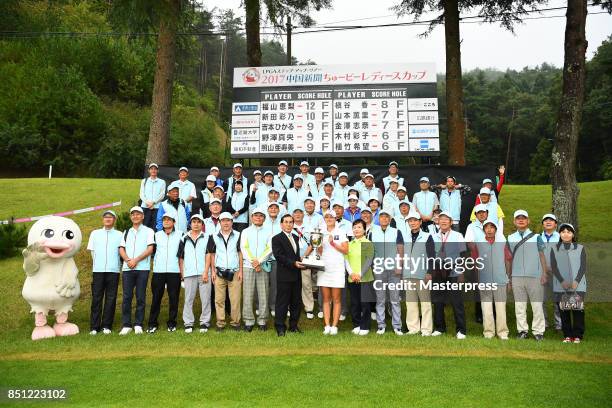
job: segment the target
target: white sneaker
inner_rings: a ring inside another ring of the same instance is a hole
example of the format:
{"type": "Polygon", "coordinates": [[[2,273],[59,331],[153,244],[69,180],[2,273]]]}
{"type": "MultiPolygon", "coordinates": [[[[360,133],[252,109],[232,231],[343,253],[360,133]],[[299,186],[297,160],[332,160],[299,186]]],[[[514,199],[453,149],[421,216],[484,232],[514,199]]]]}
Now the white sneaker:
{"type": "Polygon", "coordinates": [[[306,314],[306,318],[308,319],[312,319],[314,318],[314,314],[311,312],[307,312],[306,314]]]}
{"type": "Polygon", "coordinates": [[[185,286],[184,281],[181,281],[181,288],[183,288],[184,290],[185,286]]]}
{"type": "Polygon", "coordinates": [[[204,327],[201,327],[199,330],[200,333],[206,333],[208,332],[208,328],[204,327]]]}
{"type": "Polygon", "coordinates": [[[147,333],[153,334],[157,332],[157,327],[150,327],[147,331],[147,333]]]}
{"type": "Polygon", "coordinates": [[[270,312],[272,317],[275,317],[275,311],[272,311],[270,312]]]}
{"type": "Polygon", "coordinates": [[[369,334],[369,330],[360,330],[358,334],[361,336],[364,336],[369,334]]]}
{"type": "Polygon", "coordinates": [[[386,329],[384,328],[379,328],[376,333],[380,335],[383,335],[385,333],[386,329]]]}
{"type": "Polygon", "coordinates": [[[112,333],[111,329],[105,328],[103,330],[103,334],[107,335],[112,333]]]}
{"type": "Polygon", "coordinates": [[[174,332],[176,331],[176,327],[168,327],[167,330],[169,332],[174,332]]]}
{"type": "Polygon", "coordinates": [[[376,314],[375,312],[371,312],[371,320],[376,320],[376,314]]]}
{"type": "Polygon", "coordinates": [[[322,319],[324,315],[323,316],[323,312],[318,312],[317,317],[320,319],[322,319]]]}
{"type": "Polygon", "coordinates": [[[432,332],[431,335],[432,336],[436,337],[437,336],[441,336],[443,333],[439,331],[435,330],[437,331],[432,332]]]}
{"type": "Polygon", "coordinates": [[[354,327],[356,328],[352,329],[352,333],[357,335],[357,333],[358,335],[360,331],[360,327],[354,327]]]}
{"type": "Polygon", "coordinates": [[[338,327],[335,326],[331,326],[330,329],[330,333],[328,334],[333,335],[337,335],[338,333],[338,327]]]}
{"type": "Polygon", "coordinates": [[[420,333],[417,331],[409,331],[404,334],[411,335],[416,335],[420,333]]]}
{"type": "Polygon", "coordinates": [[[98,333],[97,332],[96,330],[92,330],[88,333],[91,335],[95,335],[94,336],[98,333]]]}
{"type": "Polygon", "coordinates": [[[137,334],[138,335],[143,333],[143,329],[142,326],[135,326],[134,329],[135,334],[137,334]]]}
{"type": "Polygon", "coordinates": [[[345,321],[346,319],[346,315],[342,314],[341,314],[339,318],[339,321],[345,321]]]}
{"type": "Polygon", "coordinates": [[[399,336],[401,336],[405,334],[401,331],[403,330],[398,329],[394,329],[395,334],[399,336]]]}
{"type": "Polygon", "coordinates": [[[132,328],[130,327],[123,327],[119,333],[119,335],[125,335],[129,334],[132,330],[132,328]]]}
{"type": "Polygon", "coordinates": [[[325,326],[324,329],[323,334],[325,335],[329,335],[331,331],[331,326],[325,326]]]}
{"type": "Polygon", "coordinates": [[[457,339],[462,340],[466,338],[466,335],[460,332],[457,332],[456,337],[457,339]]]}
{"type": "Polygon", "coordinates": [[[192,327],[188,327],[186,328],[185,328],[184,332],[188,334],[192,333],[193,329],[192,327]]]}
{"type": "Polygon", "coordinates": [[[505,336],[500,336],[500,339],[503,340],[508,340],[508,336],[507,335],[505,336]]]}
{"type": "Polygon", "coordinates": [[[427,333],[421,332],[421,336],[424,337],[428,337],[433,335],[431,333],[427,333]]]}

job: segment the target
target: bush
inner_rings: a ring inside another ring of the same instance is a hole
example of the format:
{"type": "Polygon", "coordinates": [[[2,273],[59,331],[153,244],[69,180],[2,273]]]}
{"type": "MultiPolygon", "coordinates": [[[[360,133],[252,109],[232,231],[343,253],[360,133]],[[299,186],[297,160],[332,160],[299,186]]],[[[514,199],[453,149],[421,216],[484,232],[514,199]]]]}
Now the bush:
{"type": "Polygon", "coordinates": [[[25,225],[19,225],[12,223],[7,224],[0,224],[0,259],[12,257],[19,254],[20,250],[27,246],[27,237],[28,233],[25,225]]]}
{"type": "Polygon", "coordinates": [[[124,211],[117,214],[117,219],[115,225],[115,229],[116,229],[123,232],[127,230],[132,227],[132,224],[129,211],[124,211]]]}

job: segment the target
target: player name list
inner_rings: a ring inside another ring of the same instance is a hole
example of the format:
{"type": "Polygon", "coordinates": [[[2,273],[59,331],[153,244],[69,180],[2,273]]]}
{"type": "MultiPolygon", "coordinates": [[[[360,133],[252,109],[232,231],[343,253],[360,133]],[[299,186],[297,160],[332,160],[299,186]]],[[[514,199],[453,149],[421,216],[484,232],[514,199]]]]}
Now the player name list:
{"type": "Polygon", "coordinates": [[[390,87],[386,89],[320,89],[309,91],[260,91],[260,102],[234,103],[232,122],[232,156],[248,156],[254,154],[264,156],[289,156],[330,155],[347,156],[368,153],[404,153],[439,151],[438,106],[437,98],[409,98],[407,89],[390,87]]]}

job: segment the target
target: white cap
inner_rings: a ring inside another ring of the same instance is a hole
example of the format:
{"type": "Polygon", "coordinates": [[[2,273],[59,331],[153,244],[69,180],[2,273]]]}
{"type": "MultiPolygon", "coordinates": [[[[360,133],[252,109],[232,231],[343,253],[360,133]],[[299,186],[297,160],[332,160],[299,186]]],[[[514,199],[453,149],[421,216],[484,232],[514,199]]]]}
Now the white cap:
{"type": "Polygon", "coordinates": [[[319,201],[320,202],[324,200],[329,201],[327,202],[331,202],[329,198],[325,196],[324,196],[320,198],[319,201]]]}
{"type": "Polygon", "coordinates": [[[491,179],[487,178],[483,179],[482,183],[483,185],[487,183],[491,183],[491,184],[493,183],[491,179]]]}
{"type": "Polygon", "coordinates": [[[139,212],[144,214],[144,213],[143,209],[139,206],[135,206],[130,209],[130,215],[133,212],[139,212]]]}
{"type": "Polygon", "coordinates": [[[223,186],[219,185],[216,185],[213,189],[213,190],[216,189],[220,189],[224,192],[225,191],[223,186]]]}
{"type": "Polygon", "coordinates": [[[168,192],[176,188],[176,189],[180,189],[180,187],[177,181],[174,181],[167,186],[167,190],[168,192]]]}
{"type": "Polygon", "coordinates": [[[388,211],[383,209],[379,211],[379,218],[382,215],[386,215],[390,217],[391,217],[391,213],[388,211]]]}
{"type": "Polygon", "coordinates": [[[303,176],[301,174],[298,174],[294,175],[293,179],[296,180],[298,179],[303,181],[303,176]]]}
{"type": "Polygon", "coordinates": [[[304,212],[304,210],[302,208],[298,207],[296,207],[293,211],[294,214],[296,211],[304,212]]]}
{"type": "Polygon", "coordinates": [[[333,168],[338,169],[338,166],[335,164],[331,164],[329,167],[329,168],[333,168]]]}
{"type": "Polygon", "coordinates": [[[268,175],[272,175],[273,177],[274,173],[272,171],[268,170],[264,172],[264,176],[268,175]]]}
{"type": "Polygon", "coordinates": [[[268,208],[272,206],[272,205],[276,205],[280,210],[280,205],[279,203],[275,201],[270,201],[272,202],[268,202],[267,206],[268,208]]]}
{"type": "Polygon", "coordinates": [[[259,169],[253,171],[253,175],[260,174],[260,175],[262,174],[261,170],[257,170],[259,169]]]}
{"type": "Polygon", "coordinates": [[[425,177],[421,177],[419,180],[419,183],[424,182],[430,183],[430,182],[429,178],[424,176],[425,177]]]}
{"type": "Polygon", "coordinates": [[[281,160],[280,162],[279,160],[278,166],[284,165],[286,166],[288,165],[287,161],[283,160],[281,160]]]}
{"type": "Polygon", "coordinates": [[[255,208],[252,212],[252,215],[258,213],[263,215],[266,216],[266,212],[262,209],[258,207],[259,208],[255,208]]]}
{"type": "Polygon", "coordinates": [[[346,201],[354,200],[358,201],[359,200],[357,196],[353,194],[351,194],[348,196],[348,200],[346,201]]]}
{"type": "Polygon", "coordinates": [[[222,201],[221,200],[217,198],[213,198],[211,201],[210,199],[209,206],[215,203],[222,204],[222,201]]]}
{"type": "Polygon", "coordinates": [[[559,231],[560,231],[565,228],[570,228],[573,233],[575,234],[575,230],[574,226],[570,223],[562,223],[559,227],[559,231]]]}
{"type": "Polygon", "coordinates": [[[367,203],[368,204],[372,201],[374,200],[378,202],[380,205],[380,202],[377,198],[373,197],[369,199],[367,203]]]}
{"type": "Polygon", "coordinates": [[[418,212],[414,211],[410,211],[405,218],[406,221],[412,218],[416,219],[421,220],[421,216],[418,212]]]}
{"type": "Polygon", "coordinates": [[[313,202],[314,203],[316,202],[314,198],[310,196],[306,196],[308,197],[304,198],[304,204],[306,201],[310,201],[309,200],[313,202]]]}
{"type": "Polygon", "coordinates": [[[332,208],[336,206],[340,206],[340,207],[344,208],[344,204],[342,202],[338,201],[334,201],[332,205],[332,208]]]}
{"type": "Polygon", "coordinates": [[[333,187],[334,186],[333,182],[332,182],[328,180],[329,181],[325,181],[323,185],[326,186],[324,185],[329,185],[333,187]]]}
{"type": "Polygon", "coordinates": [[[228,212],[224,212],[220,214],[219,219],[220,220],[228,219],[233,220],[233,219],[232,215],[228,212]]]}
{"type": "Polygon", "coordinates": [[[548,213],[543,215],[542,220],[543,221],[548,218],[549,218],[557,222],[557,219],[555,215],[551,213],[548,213]]]}
{"type": "Polygon", "coordinates": [[[488,209],[487,206],[484,204],[479,204],[474,207],[474,214],[475,214],[482,211],[487,211],[488,213],[488,209]]]}
{"type": "Polygon", "coordinates": [[[389,163],[389,167],[393,165],[398,166],[398,163],[396,161],[392,161],[389,163]]]}
{"type": "Polygon", "coordinates": [[[280,194],[279,190],[275,187],[270,187],[268,190],[268,195],[271,192],[275,192],[280,194]]]}
{"type": "Polygon", "coordinates": [[[440,212],[439,217],[445,216],[452,220],[453,219],[450,213],[445,211],[441,211],[443,212],[440,212]]]}
{"type": "Polygon", "coordinates": [[[114,217],[114,218],[118,218],[117,217],[116,213],[112,210],[108,209],[109,210],[105,210],[102,214],[102,217],[106,216],[108,214],[114,217]]]}
{"type": "Polygon", "coordinates": [[[393,178],[389,180],[389,183],[395,183],[399,184],[399,181],[395,178],[393,178]]]}
{"type": "Polygon", "coordinates": [[[364,207],[366,208],[361,209],[361,213],[366,212],[368,212],[372,214],[372,210],[368,207],[364,207]]]}
{"type": "Polygon", "coordinates": [[[347,177],[348,179],[348,174],[345,172],[340,172],[339,175],[339,177],[347,177]]]}
{"type": "Polygon", "coordinates": [[[210,171],[217,170],[215,171],[219,171],[219,168],[215,166],[214,166],[210,168],[210,171]]]}
{"type": "Polygon", "coordinates": [[[335,218],[336,216],[335,212],[332,210],[327,210],[323,215],[324,217],[329,216],[331,216],[335,218]]]}
{"type": "Polygon", "coordinates": [[[242,164],[240,163],[235,163],[233,166],[233,168],[242,168],[242,164]]]}
{"type": "Polygon", "coordinates": [[[398,206],[402,206],[400,205],[405,204],[409,206],[412,204],[406,199],[403,200],[400,200],[398,204],[398,206]]]}
{"type": "Polygon", "coordinates": [[[363,168],[360,170],[360,174],[365,174],[363,173],[368,174],[369,172],[369,170],[367,168],[363,168]]]}
{"type": "Polygon", "coordinates": [[[174,221],[176,221],[176,217],[175,217],[174,213],[164,213],[162,217],[162,219],[165,218],[169,218],[173,220],[174,221]]]}
{"type": "Polygon", "coordinates": [[[370,177],[374,179],[374,177],[371,173],[367,173],[369,174],[366,174],[365,178],[366,178],[370,177]]]}
{"type": "Polygon", "coordinates": [[[516,218],[520,216],[523,216],[527,218],[529,217],[528,214],[529,213],[525,210],[520,209],[515,211],[513,217],[516,218]]]}
{"type": "Polygon", "coordinates": [[[204,222],[204,218],[199,214],[194,214],[190,217],[190,221],[194,219],[198,219],[202,222],[204,222]]]}
{"type": "Polygon", "coordinates": [[[490,189],[486,187],[482,187],[479,192],[479,194],[485,194],[489,195],[491,194],[491,190],[490,189]]]}
{"type": "Polygon", "coordinates": [[[301,161],[300,164],[301,167],[303,165],[310,166],[308,162],[309,161],[301,161]]]}
{"type": "Polygon", "coordinates": [[[492,219],[488,219],[483,222],[483,229],[487,224],[491,224],[495,226],[497,230],[498,226],[497,223],[492,219]]]}
{"type": "Polygon", "coordinates": [[[317,167],[314,172],[314,174],[324,174],[325,172],[322,167],[317,167]]]}
{"type": "Polygon", "coordinates": [[[148,167],[149,168],[153,167],[158,168],[160,167],[155,163],[153,162],[154,163],[150,163],[148,167]]]}
{"type": "Polygon", "coordinates": [[[407,192],[406,186],[405,188],[403,185],[400,185],[397,190],[398,191],[402,191],[407,192]]]}
{"type": "Polygon", "coordinates": [[[179,172],[184,171],[189,172],[188,168],[183,166],[179,168],[179,172]]]}
{"type": "Polygon", "coordinates": [[[214,175],[208,175],[206,178],[206,182],[213,181],[211,182],[216,182],[217,179],[216,178],[214,175]]]}

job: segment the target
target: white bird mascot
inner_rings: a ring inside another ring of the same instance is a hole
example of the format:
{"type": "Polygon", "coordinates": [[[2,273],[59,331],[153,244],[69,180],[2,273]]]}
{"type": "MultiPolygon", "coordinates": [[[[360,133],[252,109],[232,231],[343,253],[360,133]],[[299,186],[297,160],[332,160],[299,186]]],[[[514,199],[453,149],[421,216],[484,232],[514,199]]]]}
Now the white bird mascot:
{"type": "Polygon", "coordinates": [[[23,251],[24,261],[23,268],[26,274],[26,279],[21,294],[31,307],[31,313],[35,313],[35,327],[32,333],[32,340],[36,340],[58,336],[65,336],[78,334],[79,330],[77,325],[67,322],[68,312],[72,311],[72,305],[81,293],[77,275],[78,270],[73,257],[80,248],[82,241],[82,234],[77,224],[71,219],[55,216],[49,216],[38,220],[31,228],[28,234],[28,246],[23,251]],[[52,329],[47,323],[47,316],[50,311],[54,311],[56,322],[52,329]]]}

